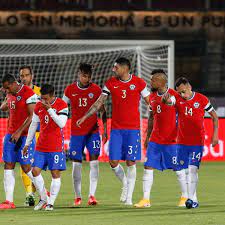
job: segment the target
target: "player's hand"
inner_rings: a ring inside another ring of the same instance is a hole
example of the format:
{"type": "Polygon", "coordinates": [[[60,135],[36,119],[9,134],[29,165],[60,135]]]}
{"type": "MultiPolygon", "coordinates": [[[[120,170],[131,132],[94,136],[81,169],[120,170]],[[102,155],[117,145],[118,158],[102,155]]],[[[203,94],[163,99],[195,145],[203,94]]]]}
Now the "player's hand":
{"type": "Polygon", "coordinates": [[[163,95],[161,100],[162,102],[167,104],[171,102],[170,98],[171,96],[168,92],[164,94],[163,95]]]}
{"type": "Polygon", "coordinates": [[[6,94],[7,94],[5,89],[2,87],[0,88],[0,92],[2,96],[6,96],[6,94]]]}
{"type": "Polygon", "coordinates": [[[10,139],[10,140],[12,143],[16,143],[19,139],[21,135],[21,132],[19,131],[15,131],[17,132],[13,133],[10,139]]]}
{"type": "Polygon", "coordinates": [[[50,102],[49,102],[42,100],[41,102],[45,109],[47,110],[51,108],[51,106],[50,102]]]}
{"type": "Polygon", "coordinates": [[[84,116],[78,120],[77,121],[76,123],[77,127],[81,128],[81,125],[86,119],[84,116]]]}
{"type": "Polygon", "coordinates": [[[213,148],[214,147],[218,144],[218,137],[217,136],[213,136],[212,139],[211,143],[213,148]]]}
{"type": "Polygon", "coordinates": [[[27,157],[28,151],[29,146],[25,145],[22,151],[22,153],[25,157],[26,155],[27,157]]]}

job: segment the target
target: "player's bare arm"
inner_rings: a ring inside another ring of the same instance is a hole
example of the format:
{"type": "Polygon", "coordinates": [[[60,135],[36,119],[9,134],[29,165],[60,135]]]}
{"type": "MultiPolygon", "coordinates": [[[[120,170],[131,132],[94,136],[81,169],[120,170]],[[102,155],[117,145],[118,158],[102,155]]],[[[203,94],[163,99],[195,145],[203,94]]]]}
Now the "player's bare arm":
{"type": "Polygon", "coordinates": [[[28,116],[24,122],[17,130],[13,135],[12,133],[11,140],[13,142],[17,142],[20,137],[22,133],[30,124],[32,120],[33,111],[34,111],[35,104],[28,104],[27,107],[28,116]]]}
{"type": "Polygon", "coordinates": [[[149,95],[146,97],[144,97],[145,102],[148,106],[149,104],[149,95]]]}
{"type": "MultiPolygon", "coordinates": [[[[7,97],[5,97],[3,102],[2,102],[0,106],[0,110],[4,111],[8,111],[7,97]]],[[[6,96],[6,93],[3,87],[1,88],[0,89],[0,93],[4,96],[2,97],[6,96]]]]}
{"type": "Polygon", "coordinates": [[[106,110],[104,105],[102,105],[101,109],[100,107],[100,112],[101,118],[103,122],[104,129],[103,138],[102,136],[103,143],[107,143],[106,142],[108,138],[107,133],[107,117],[106,110]]]}
{"type": "Polygon", "coordinates": [[[218,117],[214,109],[213,111],[209,112],[210,115],[212,119],[213,123],[213,134],[211,142],[213,148],[215,146],[218,144],[218,117]]]}
{"type": "Polygon", "coordinates": [[[144,143],[144,147],[147,148],[149,140],[153,127],[153,113],[154,112],[150,111],[148,122],[148,126],[146,131],[147,135],[146,133],[146,138],[144,143]]]}
{"type": "Polygon", "coordinates": [[[97,100],[90,108],[86,114],[81,118],[78,120],[77,120],[76,124],[79,128],[81,124],[88,118],[94,114],[101,109],[102,105],[104,105],[105,102],[108,96],[103,94],[101,94],[99,98],[97,100]]]}

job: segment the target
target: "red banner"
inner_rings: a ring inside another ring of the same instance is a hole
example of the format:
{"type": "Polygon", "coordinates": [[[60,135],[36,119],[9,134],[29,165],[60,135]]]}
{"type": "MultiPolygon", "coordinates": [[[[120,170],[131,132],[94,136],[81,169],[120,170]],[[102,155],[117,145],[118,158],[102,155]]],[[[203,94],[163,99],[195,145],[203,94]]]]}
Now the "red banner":
{"type": "MultiPolygon", "coordinates": [[[[214,148],[210,145],[213,129],[213,125],[211,119],[207,118],[205,119],[206,139],[204,149],[203,160],[206,161],[225,161],[225,151],[224,153],[225,147],[225,119],[220,119],[219,122],[219,144],[214,148]]],[[[7,119],[5,118],[0,118],[0,156],[1,156],[2,156],[2,152],[4,136],[6,132],[7,123],[7,119]]],[[[70,130],[71,120],[69,120],[65,129],[64,128],[65,146],[65,150],[68,150],[69,148],[70,130]]],[[[102,144],[101,152],[99,160],[104,162],[108,161],[108,142],[103,146],[102,144]]],[[[147,122],[145,118],[142,122],[142,127],[144,131],[146,130],[147,122]]],[[[108,123],[108,135],[110,132],[110,127],[111,121],[109,118],[108,123]]],[[[100,121],[100,133],[102,133],[103,129],[102,123],[100,121]]],[[[143,159],[145,154],[145,149],[143,149],[143,159]]],[[[87,159],[89,158],[87,153],[87,159]]],[[[0,158],[0,161],[2,161],[1,157],[0,158]]]]}

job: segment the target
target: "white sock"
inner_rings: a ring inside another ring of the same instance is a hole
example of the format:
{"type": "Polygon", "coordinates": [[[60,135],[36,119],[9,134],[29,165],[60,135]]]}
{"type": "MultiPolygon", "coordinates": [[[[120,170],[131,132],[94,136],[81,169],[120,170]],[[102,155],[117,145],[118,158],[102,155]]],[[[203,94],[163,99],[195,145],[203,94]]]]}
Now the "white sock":
{"type": "Polygon", "coordinates": [[[119,164],[114,168],[112,168],[113,171],[119,180],[122,182],[124,188],[125,187],[127,186],[127,178],[124,171],[123,167],[119,164]]]}
{"type": "Polygon", "coordinates": [[[34,184],[34,179],[31,169],[27,174],[27,175],[34,184]]]}
{"type": "Polygon", "coordinates": [[[182,195],[180,196],[187,198],[188,198],[188,189],[187,180],[186,173],[185,169],[183,169],[179,171],[176,171],[177,178],[180,185],[182,195]]]}
{"type": "Polygon", "coordinates": [[[143,181],[143,197],[144,199],[148,199],[148,200],[150,199],[150,195],[153,182],[153,170],[145,169],[144,168],[143,181]]]}
{"type": "Polygon", "coordinates": [[[90,161],[90,173],[89,178],[90,176],[90,181],[89,196],[95,196],[95,194],[97,186],[99,174],[99,161],[97,160],[92,160],[94,161],[90,161]]]}
{"type": "Polygon", "coordinates": [[[198,179],[198,175],[197,173],[198,169],[199,168],[193,165],[189,165],[188,183],[188,198],[192,200],[193,200],[193,198],[197,188],[198,179]]]}
{"type": "Polygon", "coordinates": [[[13,202],[13,198],[15,183],[15,177],[14,170],[5,169],[4,172],[4,188],[6,197],[6,201],[7,200],[11,202],[13,202]]]}
{"type": "Polygon", "coordinates": [[[82,172],[81,174],[82,167],[82,163],[78,162],[73,162],[72,177],[74,190],[75,196],[75,198],[79,198],[83,197],[81,195],[81,186],[82,172]]]}
{"type": "Polygon", "coordinates": [[[132,166],[127,167],[127,199],[126,201],[128,202],[132,202],[132,198],[135,185],[136,179],[136,165],[132,165],[132,166]]]}
{"type": "MultiPolygon", "coordinates": [[[[193,200],[194,202],[198,202],[197,195],[197,190],[196,190],[193,196],[193,200]]],[[[198,173],[197,176],[198,178],[198,173]]]]}
{"type": "Polygon", "coordinates": [[[47,195],[44,183],[44,180],[41,174],[37,175],[39,176],[33,177],[34,184],[40,196],[40,199],[46,201],[47,203],[47,195]]]}
{"type": "Polygon", "coordinates": [[[55,178],[57,179],[52,178],[52,180],[50,190],[50,196],[48,200],[48,204],[54,205],[54,203],[56,199],[56,197],[57,197],[60,190],[61,184],[61,178],[55,178]]]}

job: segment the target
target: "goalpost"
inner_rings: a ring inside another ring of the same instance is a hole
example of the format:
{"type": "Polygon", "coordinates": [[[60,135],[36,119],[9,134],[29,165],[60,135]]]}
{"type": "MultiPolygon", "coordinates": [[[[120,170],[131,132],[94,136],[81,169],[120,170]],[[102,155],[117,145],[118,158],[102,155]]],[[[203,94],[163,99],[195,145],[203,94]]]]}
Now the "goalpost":
{"type": "MultiPolygon", "coordinates": [[[[131,72],[143,78],[147,83],[149,88],[150,80],[150,74],[153,69],[164,69],[168,76],[168,87],[174,87],[174,41],[154,40],[149,41],[145,40],[40,40],[17,40],[0,40],[0,79],[5,74],[9,72],[19,77],[19,67],[23,65],[29,65],[33,68],[34,76],[34,84],[40,86],[44,83],[52,83],[55,87],[57,96],[62,97],[65,87],[77,79],[77,73],[78,67],[81,62],[89,63],[93,65],[93,81],[102,87],[107,79],[113,74],[111,70],[114,63],[117,58],[122,56],[128,58],[131,62],[132,67],[131,72]]],[[[0,152],[2,149],[2,143],[6,128],[6,113],[0,112],[0,152]]],[[[146,118],[148,114],[145,104],[141,101],[140,109],[141,113],[141,118],[146,118]]],[[[107,108],[107,115],[110,119],[111,113],[111,105],[108,101],[107,108]]],[[[0,95],[0,101],[4,98],[0,95]]],[[[142,130],[146,128],[142,127],[142,130]]]]}

